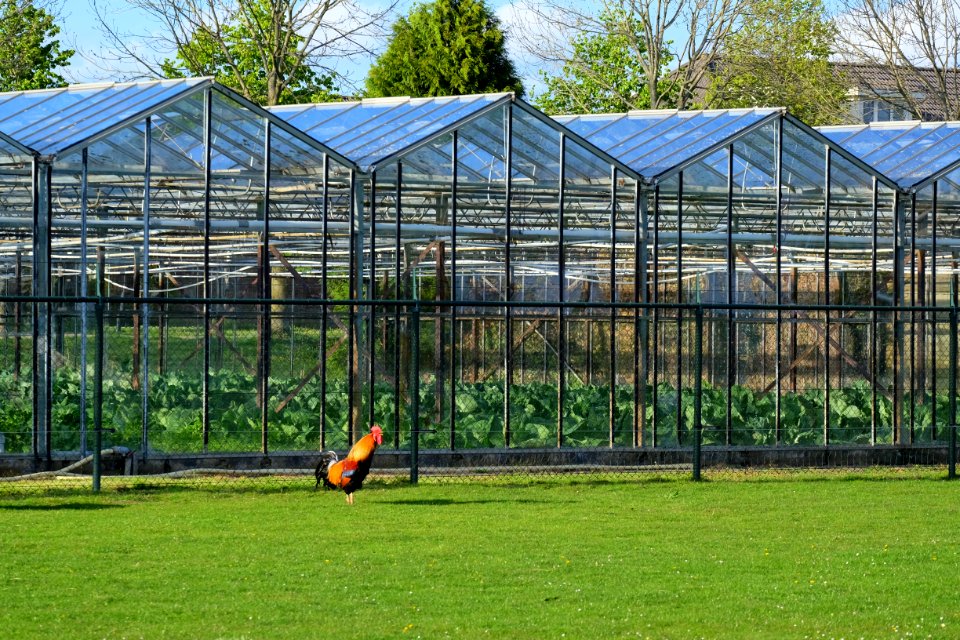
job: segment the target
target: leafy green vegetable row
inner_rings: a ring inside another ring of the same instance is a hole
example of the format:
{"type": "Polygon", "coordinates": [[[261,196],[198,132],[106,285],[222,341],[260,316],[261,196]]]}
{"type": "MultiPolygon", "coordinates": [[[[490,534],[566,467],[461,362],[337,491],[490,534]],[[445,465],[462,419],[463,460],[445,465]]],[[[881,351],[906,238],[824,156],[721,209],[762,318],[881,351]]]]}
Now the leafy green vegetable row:
{"type": "MultiPolygon", "coordinates": [[[[152,377],[148,404],[150,448],[157,451],[188,453],[202,451],[202,386],[200,376],[165,375],[152,377]]],[[[257,451],[261,443],[261,419],[252,375],[222,370],[211,374],[209,451],[257,451]]],[[[295,394],[299,379],[271,379],[269,402],[269,445],[273,451],[317,450],[321,442],[320,416],[323,396],[316,377],[295,394]]],[[[452,442],[456,448],[504,447],[503,383],[456,384],[457,420],[452,442]]],[[[516,447],[549,447],[557,445],[557,387],[549,384],[529,383],[511,385],[510,445],[516,447]]],[[[606,446],[609,442],[609,386],[579,385],[566,389],[563,428],[563,446],[579,447],[606,446]]],[[[737,445],[775,445],[775,395],[735,385],[730,391],[731,441],[737,445]]],[[[830,391],[830,442],[870,444],[872,420],[872,391],[865,382],[830,391]]],[[[824,395],[822,388],[781,395],[781,444],[823,444],[824,395]]],[[[104,426],[111,430],[106,441],[139,449],[141,436],[141,394],[126,380],[111,379],[104,381],[104,426]]],[[[0,407],[0,433],[5,434],[5,452],[30,452],[32,439],[32,402],[29,379],[15,380],[10,373],[0,373],[0,393],[6,400],[0,407]]],[[[80,379],[77,371],[60,370],[54,380],[52,415],[52,444],[55,452],[80,449],[80,379]]],[[[662,383],[655,390],[648,386],[644,442],[651,445],[655,423],[657,446],[676,446],[678,435],[677,389],[662,383]]],[[[907,397],[902,411],[906,421],[913,411],[915,442],[933,441],[933,411],[936,406],[937,437],[942,440],[948,420],[949,398],[944,394],[907,397]]],[[[435,430],[420,437],[423,448],[448,448],[451,444],[447,390],[438,416],[434,384],[424,384],[420,388],[421,429],[435,430]]],[[[394,436],[394,386],[377,382],[374,391],[374,419],[384,427],[386,446],[408,447],[410,427],[409,396],[401,397],[400,438],[394,436]]],[[[327,383],[325,420],[327,448],[347,448],[347,383],[340,379],[327,383]]],[[[703,386],[702,405],[705,445],[726,442],[727,394],[723,388],[703,386]]],[[[615,388],[614,445],[631,446],[635,389],[628,384],[615,388]]],[[[692,388],[681,388],[679,395],[680,438],[688,445],[694,420],[694,396],[692,388]]],[[[877,394],[877,441],[892,441],[892,400],[877,394]]],[[[93,403],[87,403],[88,425],[93,422],[93,403]]],[[[365,403],[369,394],[360,390],[365,403]]]]}

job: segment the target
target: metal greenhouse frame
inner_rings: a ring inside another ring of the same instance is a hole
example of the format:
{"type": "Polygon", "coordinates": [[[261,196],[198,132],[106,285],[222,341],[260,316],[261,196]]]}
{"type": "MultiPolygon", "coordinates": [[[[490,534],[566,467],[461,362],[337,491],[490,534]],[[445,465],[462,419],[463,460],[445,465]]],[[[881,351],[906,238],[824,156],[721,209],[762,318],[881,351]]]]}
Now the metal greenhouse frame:
{"type": "Polygon", "coordinates": [[[548,117],[511,94],[374,100],[260,109],[207,77],[0,94],[2,333],[0,337],[0,384],[7,384],[24,426],[3,432],[3,456],[49,466],[89,453],[91,424],[106,424],[108,441],[131,448],[142,468],[166,468],[176,459],[244,454],[270,464],[267,456],[346,448],[370,423],[382,424],[389,449],[486,452],[621,451],[633,454],[684,449],[703,426],[707,443],[726,449],[937,444],[956,421],[956,336],[960,155],[954,123],[812,129],[779,108],[548,117]]]}

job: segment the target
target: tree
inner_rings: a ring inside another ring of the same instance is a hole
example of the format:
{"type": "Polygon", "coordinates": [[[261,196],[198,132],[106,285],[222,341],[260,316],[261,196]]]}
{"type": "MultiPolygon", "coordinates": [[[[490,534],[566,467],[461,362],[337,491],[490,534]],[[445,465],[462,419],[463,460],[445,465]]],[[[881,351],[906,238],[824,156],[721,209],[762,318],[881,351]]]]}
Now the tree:
{"type": "Polygon", "coordinates": [[[318,74],[309,66],[299,63],[296,52],[303,43],[303,37],[294,32],[284,29],[268,0],[253,0],[226,17],[217,35],[202,25],[178,50],[175,59],[164,59],[160,67],[165,77],[211,76],[255,102],[268,105],[309,102],[319,102],[328,100],[334,88],[334,77],[330,74],[318,74]]]}
{"type": "Polygon", "coordinates": [[[849,68],[850,77],[873,98],[904,108],[918,118],[930,117],[946,120],[960,119],[960,4],[955,0],[841,0],[841,12],[838,17],[839,37],[846,61],[860,63],[849,68]]]}
{"type": "Polygon", "coordinates": [[[69,49],[62,49],[60,41],[56,39],[60,29],[51,13],[31,0],[0,0],[0,91],[16,91],[64,86],[66,82],[57,70],[67,66],[75,52],[69,49]]]}
{"type": "MultiPolygon", "coordinates": [[[[540,73],[547,90],[535,98],[536,105],[547,113],[603,113],[622,112],[634,109],[649,109],[651,105],[650,93],[641,59],[648,58],[642,34],[643,26],[635,16],[625,16],[618,8],[600,13],[600,20],[604,29],[598,32],[582,32],[575,35],[572,42],[572,56],[563,62],[561,75],[551,75],[541,69],[540,73]],[[625,33],[618,31],[628,25],[630,31],[625,33]]],[[[660,56],[662,72],[672,59],[668,52],[660,56]]],[[[661,97],[671,89],[665,80],[657,87],[661,97]]]]}
{"type": "Polygon", "coordinates": [[[584,11],[582,2],[575,0],[545,0],[528,5],[533,17],[523,26],[523,41],[528,52],[543,63],[561,67],[575,60],[575,45],[578,33],[603,34],[623,38],[624,52],[633,61],[630,65],[642,71],[650,106],[655,109],[673,107],[684,109],[697,105],[699,94],[726,40],[734,30],[750,0],[602,0],[600,12],[584,11]],[[683,34],[676,42],[672,39],[676,34],[683,34]]]}
{"type": "Polygon", "coordinates": [[[373,97],[398,95],[421,96],[458,95],[489,92],[513,91],[522,96],[523,87],[512,62],[506,54],[505,35],[499,21],[483,0],[436,0],[432,3],[415,5],[408,15],[399,19],[393,26],[393,35],[387,48],[370,69],[366,84],[367,93],[373,97]]]}
{"type": "Polygon", "coordinates": [[[138,65],[136,75],[155,77],[195,74],[210,74],[251,100],[267,105],[313,99],[332,89],[335,80],[343,79],[337,71],[337,63],[351,56],[369,52],[366,44],[393,8],[393,4],[375,11],[365,11],[356,0],[128,0],[127,4],[151,25],[152,34],[126,32],[115,26],[102,0],[92,0],[102,30],[119,55],[105,63],[119,65],[127,59],[138,65]]]}
{"type": "Polygon", "coordinates": [[[836,26],[827,16],[821,0],[755,0],[736,33],[731,35],[718,62],[707,95],[707,104],[712,107],[786,106],[791,113],[810,125],[835,124],[844,120],[848,112],[846,97],[847,87],[842,78],[835,73],[829,60],[835,46],[836,26]]]}

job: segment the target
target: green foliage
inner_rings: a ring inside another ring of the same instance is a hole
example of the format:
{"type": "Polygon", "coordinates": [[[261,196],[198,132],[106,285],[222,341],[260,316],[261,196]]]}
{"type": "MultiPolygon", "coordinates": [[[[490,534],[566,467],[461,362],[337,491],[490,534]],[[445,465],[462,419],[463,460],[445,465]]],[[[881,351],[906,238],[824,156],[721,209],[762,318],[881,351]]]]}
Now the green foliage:
{"type": "Polygon", "coordinates": [[[32,437],[32,385],[29,377],[23,376],[17,381],[11,371],[1,371],[0,376],[0,396],[4,399],[0,409],[0,433],[5,434],[5,450],[9,452],[30,452],[32,437]]]}
{"type": "MultiPolygon", "coordinates": [[[[651,108],[650,90],[642,62],[648,56],[643,33],[644,26],[640,19],[627,13],[623,8],[605,9],[599,17],[605,32],[579,32],[571,42],[572,56],[563,66],[560,75],[553,76],[541,70],[540,74],[546,86],[545,93],[538,95],[534,101],[539,108],[549,114],[572,113],[608,113],[651,108]]],[[[669,52],[663,51],[661,61],[662,71],[666,71],[673,58],[669,52]]],[[[669,94],[671,83],[664,81],[659,83],[660,95],[669,94]]]]}
{"type": "Polygon", "coordinates": [[[179,47],[175,57],[163,61],[160,68],[166,77],[213,76],[218,82],[237,91],[252,101],[262,105],[288,104],[330,101],[334,95],[335,85],[333,76],[317,73],[307,64],[298,50],[303,41],[303,36],[291,31],[290,26],[276,23],[276,14],[270,0],[248,0],[237,4],[233,12],[221,25],[220,33],[216,34],[203,27],[192,34],[192,38],[179,47]]]}
{"type": "MultiPolygon", "coordinates": [[[[269,445],[273,451],[308,451],[320,448],[321,407],[325,407],[325,448],[348,448],[348,390],[344,372],[330,373],[325,398],[316,375],[300,388],[300,378],[271,378],[268,397],[269,445]]],[[[170,373],[152,376],[148,404],[150,449],[172,453],[186,453],[202,451],[202,381],[199,374],[170,373]]],[[[254,394],[255,378],[247,373],[219,370],[211,372],[209,451],[253,452],[261,448],[261,413],[254,394]]],[[[456,430],[453,445],[458,449],[503,447],[505,442],[503,382],[456,383],[456,430]]],[[[554,384],[530,383],[511,385],[511,447],[553,447],[557,444],[557,388],[554,384]]],[[[610,389],[608,385],[586,384],[567,387],[564,404],[563,444],[570,447],[608,446],[610,389]]],[[[740,446],[768,446],[777,444],[775,393],[734,386],[730,391],[731,443],[740,446]]],[[[690,446],[695,422],[693,389],[685,386],[678,395],[676,388],[662,382],[657,386],[655,407],[652,387],[647,387],[647,443],[655,421],[658,447],[678,445],[678,398],[681,445],[690,446]]],[[[873,390],[864,381],[830,392],[830,443],[871,444],[873,390]]],[[[104,380],[103,416],[107,443],[139,449],[141,438],[141,393],[130,386],[128,376],[104,380]]],[[[784,392],[780,399],[780,445],[823,445],[824,390],[810,389],[795,393],[784,392]]],[[[18,381],[9,373],[0,373],[0,392],[6,400],[0,407],[0,431],[6,435],[6,452],[29,453],[32,441],[32,402],[29,375],[18,381]]],[[[54,450],[69,451],[80,448],[80,372],[60,369],[54,379],[52,415],[54,450]]],[[[947,433],[949,402],[948,393],[905,395],[901,411],[905,423],[913,417],[915,443],[942,441],[947,433]]],[[[373,389],[373,417],[384,429],[385,442],[408,448],[411,429],[410,395],[403,389],[399,398],[399,439],[395,434],[395,386],[380,382],[373,389]]],[[[443,449],[450,447],[448,389],[444,390],[443,412],[436,414],[436,386],[426,379],[419,388],[421,447],[443,449]]],[[[725,389],[704,384],[702,392],[702,419],[705,445],[725,444],[728,396],[725,389]]],[[[629,384],[615,388],[613,436],[615,446],[632,445],[634,388],[629,384]]],[[[877,393],[877,442],[892,442],[893,401],[877,393]]],[[[87,403],[87,425],[93,425],[93,406],[87,403]]],[[[364,403],[369,402],[369,388],[358,388],[364,403]]]]}
{"type": "Polygon", "coordinates": [[[387,48],[370,69],[366,82],[367,93],[372,97],[407,95],[415,97],[457,95],[490,92],[513,91],[522,96],[523,87],[512,62],[507,55],[503,30],[497,17],[484,0],[434,0],[430,4],[416,4],[408,15],[399,19],[393,26],[393,35],[387,48]]]}
{"type": "Polygon", "coordinates": [[[58,38],[60,28],[51,14],[34,4],[33,0],[0,0],[0,91],[18,91],[66,86],[66,82],[57,70],[67,66],[75,52],[70,49],[63,49],[58,38]]]}
{"type": "Polygon", "coordinates": [[[837,32],[835,24],[828,19],[822,0],[756,0],[739,30],[730,36],[707,94],[707,105],[728,108],[762,106],[786,106],[791,113],[810,125],[837,124],[846,115],[846,85],[834,72],[829,62],[837,32]]]}

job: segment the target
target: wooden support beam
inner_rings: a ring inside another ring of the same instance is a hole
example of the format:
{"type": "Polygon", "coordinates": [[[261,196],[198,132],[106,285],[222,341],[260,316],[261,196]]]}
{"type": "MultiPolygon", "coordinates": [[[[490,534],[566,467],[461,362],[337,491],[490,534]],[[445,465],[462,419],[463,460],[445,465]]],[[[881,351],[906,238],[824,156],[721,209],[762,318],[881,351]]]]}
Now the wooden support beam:
{"type": "MultiPolygon", "coordinates": [[[[281,401],[275,409],[275,413],[279,414],[302,390],[310,380],[318,374],[322,366],[322,362],[318,362],[316,366],[300,381],[296,388],[281,401]]],[[[345,334],[339,338],[332,349],[326,350],[326,358],[329,359],[333,355],[346,343],[347,335],[345,334]]]]}
{"type": "Polygon", "coordinates": [[[438,244],[438,241],[431,241],[419,254],[418,256],[407,265],[403,275],[404,279],[410,276],[414,268],[416,268],[431,252],[435,250],[438,244]]]}
{"type": "MultiPolygon", "coordinates": [[[[514,340],[514,351],[516,351],[523,342],[531,335],[536,334],[542,339],[545,346],[555,355],[559,358],[559,354],[556,349],[549,342],[546,337],[539,329],[540,326],[547,318],[531,321],[530,326],[525,329],[518,339],[514,340]]],[[[583,384],[583,380],[569,364],[565,362],[565,369],[576,378],[578,383],[583,384]]],[[[481,378],[480,381],[484,381],[496,372],[496,369],[487,371],[481,378]]]]}
{"type": "MultiPolygon", "coordinates": [[[[874,385],[874,381],[868,368],[863,365],[844,349],[842,347],[838,340],[832,336],[828,336],[822,324],[814,319],[807,313],[803,311],[795,311],[797,317],[807,319],[809,324],[822,338],[826,338],[831,346],[835,348],[841,357],[852,367],[866,380],[874,385]]],[[[749,258],[743,251],[737,250],[737,255],[754,273],[763,282],[772,289],[776,291],[775,285],[749,258]]],[[[888,393],[885,388],[884,393],[888,393]]]]}
{"type": "Polygon", "coordinates": [[[315,295],[317,288],[299,273],[297,269],[288,261],[276,245],[270,245],[269,252],[278,259],[278,260],[291,275],[298,287],[302,287],[305,292],[310,296],[315,295]]]}
{"type": "MultiPolygon", "coordinates": [[[[781,371],[781,379],[792,373],[795,373],[796,368],[808,357],[820,347],[819,343],[815,343],[806,348],[803,353],[793,359],[790,364],[785,370],[781,371]]],[[[773,380],[763,389],[763,393],[769,393],[776,385],[776,380],[773,380]]]]}

